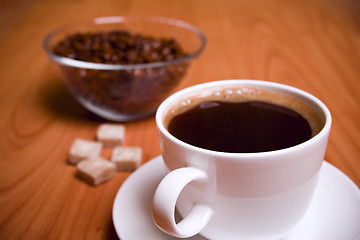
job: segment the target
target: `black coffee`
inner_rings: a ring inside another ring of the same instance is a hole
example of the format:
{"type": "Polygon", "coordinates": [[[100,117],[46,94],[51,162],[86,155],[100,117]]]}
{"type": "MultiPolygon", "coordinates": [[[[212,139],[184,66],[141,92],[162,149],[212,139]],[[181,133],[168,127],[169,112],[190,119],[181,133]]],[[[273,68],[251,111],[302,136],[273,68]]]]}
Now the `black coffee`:
{"type": "Polygon", "coordinates": [[[214,101],[205,101],[186,111],[172,117],[167,126],[168,130],[172,135],[181,140],[192,145],[206,149],[223,152],[242,153],[251,153],[277,150],[287,148],[301,143],[308,140],[312,137],[312,130],[310,125],[306,119],[299,113],[287,107],[263,101],[250,101],[236,102],[214,101]]]}
{"type": "Polygon", "coordinates": [[[172,104],[163,119],[163,124],[173,136],[192,145],[207,149],[221,152],[248,153],[272,151],[291,147],[306,141],[320,132],[324,125],[324,119],[317,111],[305,101],[282,92],[277,92],[246,86],[230,86],[221,88],[209,88],[185,95],[172,104]]]}

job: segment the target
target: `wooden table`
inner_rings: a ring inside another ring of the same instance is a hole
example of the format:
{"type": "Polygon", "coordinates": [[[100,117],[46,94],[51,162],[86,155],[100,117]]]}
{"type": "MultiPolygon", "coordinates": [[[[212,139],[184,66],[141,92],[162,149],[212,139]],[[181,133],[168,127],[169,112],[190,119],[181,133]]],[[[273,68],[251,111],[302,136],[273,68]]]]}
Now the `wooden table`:
{"type": "MultiPolygon", "coordinates": [[[[75,167],[66,163],[67,152],[75,138],[93,139],[98,126],[106,121],[88,112],[72,98],[52,68],[42,48],[42,40],[47,33],[57,26],[77,20],[100,16],[123,15],[152,15],[176,18],[190,22],[204,31],[208,41],[205,51],[194,63],[182,87],[204,82],[225,79],[258,79],[288,84],[310,92],[319,98],[329,107],[333,117],[333,126],[325,159],[348,175],[360,187],[360,9],[356,0],[299,1],[235,0],[220,0],[212,1],[202,0],[184,1],[160,0],[144,1],[138,0],[76,1],[18,0],[0,2],[0,192],[0,239],[117,239],[112,223],[111,215],[113,200],[119,188],[131,173],[119,172],[113,180],[98,187],[91,187],[75,177],[75,167]]],[[[134,145],[143,147],[144,163],[160,154],[154,119],[150,118],[139,122],[126,123],[126,145],[134,145]]]]}

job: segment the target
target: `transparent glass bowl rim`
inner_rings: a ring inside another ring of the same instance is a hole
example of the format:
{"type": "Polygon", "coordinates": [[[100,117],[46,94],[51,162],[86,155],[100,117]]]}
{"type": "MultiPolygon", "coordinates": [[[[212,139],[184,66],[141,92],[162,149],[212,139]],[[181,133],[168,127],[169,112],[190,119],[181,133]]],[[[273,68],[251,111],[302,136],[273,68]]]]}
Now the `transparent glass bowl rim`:
{"type": "Polygon", "coordinates": [[[48,34],[45,38],[43,42],[43,47],[48,56],[54,61],[60,64],[72,67],[101,70],[126,70],[140,68],[149,68],[162,67],[168,65],[174,64],[178,64],[193,59],[199,55],[203,50],[205,46],[206,42],[206,38],[202,31],[196,27],[191,24],[184,21],[170,18],[151,16],[153,17],[138,17],[116,16],[112,16],[108,17],[102,17],[96,18],[91,21],[85,21],[74,23],[67,24],[60,27],[54,30],[48,34]],[[152,63],[132,64],[108,64],[87,62],[73,59],[54,54],[49,48],[49,43],[52,37],[61,31],[75,24],[80,23],[78,24],[85,23],[97,25],[102,24],[113,24],[127,22],[132,21],[145,21],[163,24],[173,25],[179,27],[189,30],[193,32],[199,37],[200,41],[200,47],[191,53],[186,55],[186,56],[169,61],[156,62],[152,63]]]}

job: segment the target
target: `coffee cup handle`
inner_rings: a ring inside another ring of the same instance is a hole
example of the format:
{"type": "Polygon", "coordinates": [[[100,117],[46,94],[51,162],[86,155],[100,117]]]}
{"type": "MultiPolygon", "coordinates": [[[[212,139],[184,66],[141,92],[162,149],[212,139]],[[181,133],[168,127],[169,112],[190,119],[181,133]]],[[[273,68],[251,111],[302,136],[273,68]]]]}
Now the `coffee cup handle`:
{"type": "Polygon", "coordinates": [[[154,194],[152,210],[153,212],[153,218],[156,224],[161,230],[170,235],[183,238],[194,236],[202,230],[206,226],[212,215],[213,211],[209,206],[198,204],[194,205],[187,216],[180,222],[176,224],[175,217],[175,208],[176,202],[181,192],[186,185],[193,181],[197,181],[204,182],[208,181],[207,174],[203,171],[193,167],[184,167],[172,171],[164,177],[158,186],[154,194]]]}

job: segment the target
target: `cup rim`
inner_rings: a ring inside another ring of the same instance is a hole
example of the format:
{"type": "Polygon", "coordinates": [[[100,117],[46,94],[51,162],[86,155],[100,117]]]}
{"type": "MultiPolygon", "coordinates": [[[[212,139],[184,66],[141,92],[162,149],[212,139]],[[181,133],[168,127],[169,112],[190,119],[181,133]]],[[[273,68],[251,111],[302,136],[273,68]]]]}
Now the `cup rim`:
{"type": "Polygon", "coordinates": [[[177,64],[191,60],[200,55],[204,49],[206,44],[206,38],[204,34],[200,29],[189,23],[181,20],[170,18],[151,16],[147,17],[113,16],[109,16],[107,17],[100,17],[89,20],[85,20],[72,23],[66,24],[57,28],[46,35],[43,41],[43,49],[51,60],[60,64],[72,67],[101,70],[125,70],[141,68],[148,68],[161,67],[173,64],[177,64]],[[171,25],[190,30],[199,38],[200,44],[199,48],[185,56],[172,60],[149,63],[133,64],[116,64],[96,63],[77,60],[55,54],[51,50],[49,46],[50,40],[59,32],[75,24],[88,24],[92,25],[111,24],[129,22],[132,21],[147,21],[155,23],[171,25]]]}
{"type": "Polygon", "coordinates": [[[230,79],[228,80],[219,80],[197,84],[181,90],[173,94],[163,101],[157,109],[155,119],[158,130],[168,138],[176,143],[193,150],[213,155],[218,155],[230,157],[241,157],[239,156],[248,157],[257,157],[270,156],[287,153],[299,149],[304,148],[323,138],[330,132],[332,121],[331,113],[325,104],[315,96],[303,90],[284,84],[262,80],[242,79],[230,79]],[[267,90],[280,89],[288,93],[295,93],[304,97],[319,107],[324,115],[324,125],[320,131],[313,137],[306,141],[296,145],[286,148],[271,151],[248,153],[241,153],[223,152],[201,148],[187,143],[177,138],[170,134],[163,124],[163,120],[166,112],[174,101],[180,99],[183,95],[200,89],[206,87],[224,86],[237,85],[237,84],[246,85],[253,87],[268,87],[267,90]]]}

